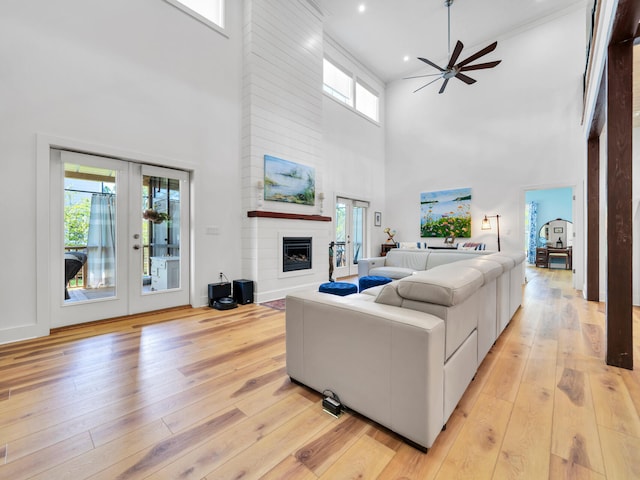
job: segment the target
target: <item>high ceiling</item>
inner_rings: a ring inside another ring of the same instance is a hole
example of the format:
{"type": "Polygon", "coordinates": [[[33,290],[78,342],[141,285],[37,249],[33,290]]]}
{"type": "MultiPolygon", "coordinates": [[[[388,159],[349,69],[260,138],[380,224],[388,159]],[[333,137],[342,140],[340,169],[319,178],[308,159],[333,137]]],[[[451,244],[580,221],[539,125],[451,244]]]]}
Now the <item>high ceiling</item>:
{"type": "MultiPolygon", "coordinates": [[[[447,25],[447,8],[443,0],[315,0],[325,16],[325,32],[365,65],[385,82],[397,79],[424,66],[417,61],[415,57],[422,56],[439,63],[448,58],[447,25]],[[359,11],[359,5],[364,5],[364,13],[359,11]],[[402,59],[406,56],[410,57],[409,62],[402,59]]],[[[451,37],[452,49],[456,40],[461,40],[465,45],[461,59],[484,47],[500,37],[532,23],[543,21],[568,9],[581,8],[585,9],[585,36],[587,24],[587,10],[593,4],[592,0],[455,0],[450,8],[451,16],[451,37]]],[[[482,60],[488,61],[499,59],[495,52],[482,60]]]]}

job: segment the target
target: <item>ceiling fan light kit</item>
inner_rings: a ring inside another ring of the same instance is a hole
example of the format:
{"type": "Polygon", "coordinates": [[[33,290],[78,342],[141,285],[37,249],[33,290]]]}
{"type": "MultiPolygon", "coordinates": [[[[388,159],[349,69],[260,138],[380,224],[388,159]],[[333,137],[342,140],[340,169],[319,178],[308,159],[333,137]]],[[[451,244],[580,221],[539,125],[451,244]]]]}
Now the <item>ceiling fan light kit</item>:
{"type": "Polygon", "coordinates": [[[497,46],[497,41],[484,48],[460,62],[456,63],[464,47],[463,43],[458,40],[452,54],[450,46],[451,44],[450,10],[453,0],[445,0],[445,4],[448,14],[448,33],[449,61],[445,69],[431,61],[422,57],[418,57],[419,60],[438,70],[438,73],[405,77],[405,79],[423,78],[433,76],[438,77],[413,91],[415,93],[424,88],[441,79],[445,80],[444,81],[439,91],[439,95],[443,93],[450,79],[455,77],[467,84],[472,84],[477,81],[461,72],[492,68],[501,63],[501,60],[471,65],[470,64],[481,57],[495,50],[497,46]]]}

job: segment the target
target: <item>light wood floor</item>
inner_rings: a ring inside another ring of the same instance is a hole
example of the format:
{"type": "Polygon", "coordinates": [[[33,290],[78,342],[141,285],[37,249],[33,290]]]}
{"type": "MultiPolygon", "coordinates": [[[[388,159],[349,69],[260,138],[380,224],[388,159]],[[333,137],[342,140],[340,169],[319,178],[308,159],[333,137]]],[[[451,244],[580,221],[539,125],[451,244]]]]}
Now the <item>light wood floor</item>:
{"type": "MultiPolygon", "coordinates": [[[[347,413],[337,420],[322,412],[319,394],[290,383],[285,372],[284,312],[253,304],[224,312],[204,308],[173,311],[60,331],[47,338],[0,346],[0,479],[81,479],[188,478],[199,479],[432,479],[640,479],[640,376],[638,371],[624,371],[604,365],[604,305],[585,302],[570,286],[569,271],[528,268],[523,305],[492,350],[434,446],[426,455],[401,442],[395,435],[357,415],[347,413]]],[[[636,363],[640,362],[640,352],[636,343],[636,363]]]]}

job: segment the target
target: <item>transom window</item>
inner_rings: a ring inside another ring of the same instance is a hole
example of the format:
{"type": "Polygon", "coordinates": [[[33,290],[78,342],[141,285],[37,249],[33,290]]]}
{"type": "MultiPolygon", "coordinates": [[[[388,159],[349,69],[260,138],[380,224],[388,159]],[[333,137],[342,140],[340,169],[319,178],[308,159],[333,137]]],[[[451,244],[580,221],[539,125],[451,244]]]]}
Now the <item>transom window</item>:
{"type": "Polygon", "coordinates": [[[371,89],[358,79],[355,75],[344,70],[325,58],[323,64],[323,91],[335,99],[345,104],[371,119],[377,122],[379,121],[379,96],[371,89]]]}
{"type": "Polygon", "coordinates": [[[324,91],[336,99],[350,106],[353,106],[353,79],[351,75],[342,70],[325,58],[323,64],[323,87],[324,91]]]}
{"type": "Polygon", "coordinates": [[[379,100],[378,96],[358,81],[356,81],[356,109],[360,112],[378,122],[378,108],[379,100]]]}
{"type": "Polygon", "coordinates": [[[165,0],[181,10],[206,24],[224,28],[224,4],[225,0],[165,0]]]}

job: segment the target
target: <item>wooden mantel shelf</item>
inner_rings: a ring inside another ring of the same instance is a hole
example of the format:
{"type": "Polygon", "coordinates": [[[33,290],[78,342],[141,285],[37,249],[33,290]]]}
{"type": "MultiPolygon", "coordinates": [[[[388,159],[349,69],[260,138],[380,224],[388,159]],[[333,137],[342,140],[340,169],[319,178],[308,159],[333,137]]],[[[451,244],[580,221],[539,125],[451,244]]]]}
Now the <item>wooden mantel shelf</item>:
{"type": "Polygon", "coordinates": [[[248,211],[247,213],[248,217],[271,218],[289,219],[300,220],[318,221],[329,222],[333,219],[330,217],[320,215],[298,214],[287,213],[266,211],[258,210],[259,211],[253,210],[255,211],[248,211]]]}

